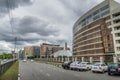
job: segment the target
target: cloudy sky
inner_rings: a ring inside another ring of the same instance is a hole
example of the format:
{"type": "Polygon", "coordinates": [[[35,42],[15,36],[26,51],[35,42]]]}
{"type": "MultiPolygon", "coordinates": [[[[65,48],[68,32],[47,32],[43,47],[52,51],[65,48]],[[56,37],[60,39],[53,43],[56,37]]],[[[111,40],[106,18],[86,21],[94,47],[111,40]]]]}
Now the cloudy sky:
{"type": "MultiPolygon", "coordinates": [[[[104,0],[0,0],[0,52],[3,51],[9,51],[14,49],[14,38],[17,37],[17,47],[20,48],[21,48],[26,45],[39,45],[44,42],[50,43],[61,44],[65,43],[66,41],[71,48],[72,42],[72,28],[76,20],[84,13],[91,8],[103,1],[104,0]]],[[[120,0],[115,0],[119,2],[120,2],[120,0]]]]}

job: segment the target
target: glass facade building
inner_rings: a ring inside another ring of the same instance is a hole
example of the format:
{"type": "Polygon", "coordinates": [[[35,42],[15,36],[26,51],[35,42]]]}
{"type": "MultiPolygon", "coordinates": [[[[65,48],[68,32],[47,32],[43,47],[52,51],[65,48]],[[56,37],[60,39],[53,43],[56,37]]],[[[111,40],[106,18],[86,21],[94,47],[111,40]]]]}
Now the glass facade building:
{"type": "Polygon", "coordinates": [[[106,0],[91,9],[78,19],[74,25],[73,30],[73,55],[78,57],[78,59],[86,61],[97,61],[95,62],[102,61],[106,61],[111,62],[116,60],[115,56],[116,57],[119,57],[120,53],[120,8],[120,4],[117,2],[113,0],[106,0]]]}

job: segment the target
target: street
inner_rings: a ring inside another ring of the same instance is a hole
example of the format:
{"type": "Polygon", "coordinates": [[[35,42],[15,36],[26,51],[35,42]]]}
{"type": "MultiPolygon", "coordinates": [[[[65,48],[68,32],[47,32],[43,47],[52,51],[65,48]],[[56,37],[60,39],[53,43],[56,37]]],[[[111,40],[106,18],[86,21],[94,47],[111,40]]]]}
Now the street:
{"type": "Polygon", "coordinates": [[[20,79],[21,80],[119,80],[120,78],[120,76],[108,76],[106,72],[105,74],[99,73],[93,73],[90,71],[82,71],[84,72],[78,71],[64,70],[64,69],[56,67],[52,65],[41,63],[27,61],[27,62],[20,61],[19,67],[20,79]]]}

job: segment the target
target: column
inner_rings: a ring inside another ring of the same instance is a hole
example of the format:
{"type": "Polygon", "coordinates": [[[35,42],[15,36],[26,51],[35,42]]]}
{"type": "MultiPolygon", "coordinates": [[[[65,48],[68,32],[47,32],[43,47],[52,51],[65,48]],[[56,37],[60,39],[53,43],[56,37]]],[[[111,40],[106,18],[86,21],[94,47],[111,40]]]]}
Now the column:
{"type": "Polygon", "coordinates": [[[118,62],[117,57],[113,57],[113,62],[116,63],[118,62]]]}
{"type": "Polygon", "coordinates": [[[77,57],[75,57],[75,61],[77,61],[77,57]]]}
{"type": "Polygon", "coordinates": [[[55,59],[56,63],[57,61],[57,56],[55,59]]]}
{"type": "Polygon", "coordinates": [[[84,57],[82,57],[82,62],[84,62],[84,57]]]}
{"type": "Polygon", "coordinates": [[[104,62],[103,59],[102,55],[101,57],[100,55],[100,62],[104,62]]]}
{"type": "Polygon", "coordinates": [[[58,59],[59,63],[60,61],[60,56],[58,59]]]}
{"type": "Polygon", "coordinates": [[[90,57],[90,63],[93,63],[93,59],[94,58],[90,57]]]}
{"type": "Polygon", "coordinates": [[[62,63],[63,61],[63,55],[62,57],[62,63]]]}

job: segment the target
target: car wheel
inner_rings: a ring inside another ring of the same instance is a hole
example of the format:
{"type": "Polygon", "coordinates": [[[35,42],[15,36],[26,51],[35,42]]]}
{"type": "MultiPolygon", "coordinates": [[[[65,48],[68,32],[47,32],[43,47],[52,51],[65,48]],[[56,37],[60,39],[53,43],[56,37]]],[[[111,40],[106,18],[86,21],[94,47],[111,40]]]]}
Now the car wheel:
{"type": "Polygon", "coordinates": [[[105,73],[105,70],[103,70],[102,73],[105,73]]]}
{"type": "Polygon", "coordinates": [[[87,67],[87,71],[89,71],[89,67],[87,67]]]}
{"type": "Polygon", "coordinates": [[[109,73],[108,71],[108,75],[111,75],[110,71],[109,73]]]}
{"type": "Polygon", "coordinates": [[[95,73],[95,71],[91,71],[94,73],[95,73]]]}

